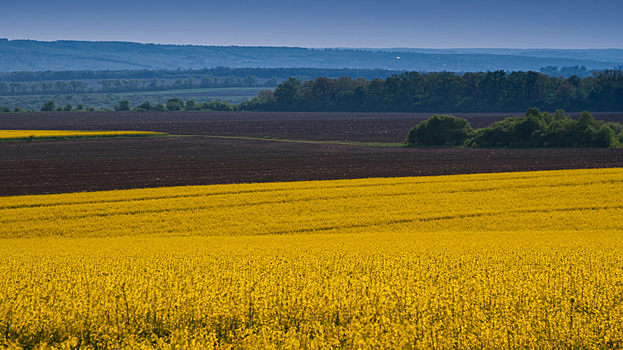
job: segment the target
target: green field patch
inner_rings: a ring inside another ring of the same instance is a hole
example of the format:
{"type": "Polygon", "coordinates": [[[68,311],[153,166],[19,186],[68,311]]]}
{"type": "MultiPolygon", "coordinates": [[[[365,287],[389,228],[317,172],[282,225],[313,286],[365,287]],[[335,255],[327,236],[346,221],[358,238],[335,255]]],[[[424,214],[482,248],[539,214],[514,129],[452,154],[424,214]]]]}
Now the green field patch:
{"type": "MultiPolygon", "coordinates": [[[[229,88],[208,88],[186,89],[167,90],[149,91],[145,91],[135,92],[132,94],[145,95],[160,95],[183,94],[210,93],[218,92],[222,91],[226,92],[233,91],[243,91],[248,92],[249,96],[255,96],[261,90],[264,88],[252,87],[231,87],[229,88]]],[[[125,92],[123,93],[117,93],[117,95],[126,95],[129,93],[125,92]]]]}
{"type": "Polygon", "coordinates": [[[378,147],[402,147],[405,145],[402,143],[374,142],[370,142],[330,141],[307,140],[270,137],[269,136],[263,137],[230,136],[208,135],[169,135],[176,137],[199,136],[214,138],[234,139],[257,140],[275,141],[288,142],[303,143],[326,144],[342,145],[355,146],[378,147]]]}

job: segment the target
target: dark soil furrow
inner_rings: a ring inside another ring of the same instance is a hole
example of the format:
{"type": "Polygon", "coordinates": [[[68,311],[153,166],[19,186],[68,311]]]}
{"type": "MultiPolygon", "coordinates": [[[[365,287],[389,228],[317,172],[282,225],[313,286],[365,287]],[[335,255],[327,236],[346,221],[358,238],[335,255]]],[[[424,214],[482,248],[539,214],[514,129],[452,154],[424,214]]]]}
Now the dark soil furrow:
{"type": "Polygon", "coordinates": [[[0,196],[17,195],[191,185],[361,178],[438,175],[476,173],[610,167],[623,167],[623,149],[451,149],[385,148],[307,143],[297,143],[242,139],[228,139],[197,137],[178,138],[48,141],[24,143],[0,143],[0,196]]]}

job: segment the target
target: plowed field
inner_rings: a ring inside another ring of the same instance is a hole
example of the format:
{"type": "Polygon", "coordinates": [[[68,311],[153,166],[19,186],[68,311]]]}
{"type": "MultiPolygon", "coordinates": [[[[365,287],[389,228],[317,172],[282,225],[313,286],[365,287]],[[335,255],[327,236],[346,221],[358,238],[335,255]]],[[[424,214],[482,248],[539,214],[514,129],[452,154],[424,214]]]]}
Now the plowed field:
{"type": "Polygon", "coordinates": [[[587,168],[623,167],[623,149],[574,149],[534,150],[439,149],[388,148],[256,140],[197,137],[134,139],[86,140],[0,143],[1,164],[0,171],[0,195],[17,195],[170,186],[262,182],[432,175],[587,168]]]}
{"type": "MultiPolygon", "coordinates": [[[[260,140],[230,139],[196,136],[188,137],[145,139],[83,140],[0,143],[0,196],[189,185],[389,177],[564,169],[623,167],[623,149],[586,149],[518,150],[385,148],[260,140]]],[[[75,130],[126,130],[159,131],[172,134],[265,137],[327,141],[402,142],[410,128],[431,114],[301,113],[208,113],[204,112],[138,113],[75,112],[71,113],[41,113],[1,115],[0,129],[75,130]]],[[[475,127],[483,127],[510,114],[480,115],[460,115],[469,119],[475,127]]],[[[597,119],[623,121],[623,113],[596,114],[597,119]]]]}
{"type": "MultiPolygon", "coordinates": [[[[7,114],[0,116],[0,129],[7,129],[99,130],[159,131],[171,134],[264,137],[327,141],[392,142],[403,142],[408,132],[413,126],[434,114],[432,113],[315,113],[293,112],[201,112],[95,112],[7,114]]],[[[523,111],[516,113],[488,113],[480,114],[452,113],[452,115],[467,119],[474,128],[481,128],[510,116],[523,115],[523,111]]],[[[623,113],[594,113],[595,119],[619,122],[623,121],[623,113]]],[[[579,117],[579,113],[572,113],[572,117],[579,117]]]]}

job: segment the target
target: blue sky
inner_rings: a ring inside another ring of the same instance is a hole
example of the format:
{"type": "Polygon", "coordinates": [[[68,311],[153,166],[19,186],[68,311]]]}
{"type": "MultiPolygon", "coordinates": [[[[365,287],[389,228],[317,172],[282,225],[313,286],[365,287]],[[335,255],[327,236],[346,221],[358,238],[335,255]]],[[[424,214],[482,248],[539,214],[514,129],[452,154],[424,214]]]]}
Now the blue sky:
{"type": "Polygon", "coordinates": [[[124,41],[179,44],[324,47],[394,47],[449,48],[484,47],[499,48],[623,48],[623,0],[566,1],[556,0],[495,1],[479,0],[398,1],[340,0],[294,1],[275,0],[203,1],[193,0],[161,1],[114,0],[102,1],[66,0],[22,0],[5,2],[2,6],[2,19],[0,23],[0,36],[10,39],[124,41]]]}

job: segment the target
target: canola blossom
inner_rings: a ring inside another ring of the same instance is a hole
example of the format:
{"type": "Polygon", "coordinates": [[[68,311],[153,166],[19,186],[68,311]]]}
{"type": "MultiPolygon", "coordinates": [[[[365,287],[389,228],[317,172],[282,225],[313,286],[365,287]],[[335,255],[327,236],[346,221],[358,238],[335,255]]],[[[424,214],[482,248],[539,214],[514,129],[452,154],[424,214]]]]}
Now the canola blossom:
{"type": "Polygon", "coordinates": [[[0,198],[0,320],[0,348],[142,348],[147,349],[316,348],[381,349],[615,348],[623,347],[623,198],[620,194],[623,168],[450,176],[184,187],[0,198]]]}
{"type": "Polygon", "coordinates": [[[81,131],[59,130],[0,130],[0,141],[12,141],[40,139],[52,139],[75,138],[89,138],[132,137],[141,137],[166,136],[167,134],[158,132],[142,131],[81,131]]]}
{"type": "Polygon", "coordinates": [[[227,236],[281,234],[382,232],[403,229],[410,232],[469,231],[561,230],[600,229],[611,230],[623,228],[623,199],[619,194],[623,181],[623,170],[619,169],[585,170],[488,174],[430,177],[394,178],[227,185],[195,186],[35,196],[0,197],[0,238],[37,237],[90,237],[136,235],[182,235],[227,236]]]}

